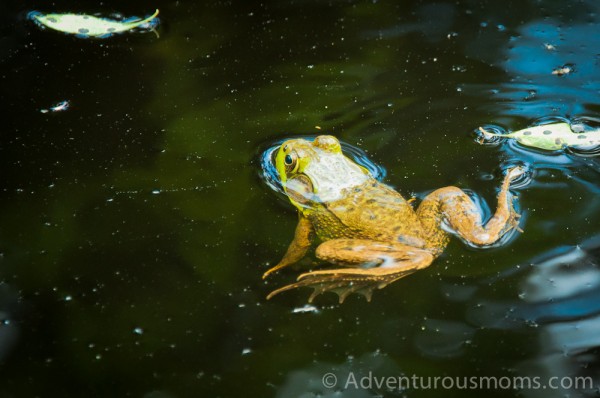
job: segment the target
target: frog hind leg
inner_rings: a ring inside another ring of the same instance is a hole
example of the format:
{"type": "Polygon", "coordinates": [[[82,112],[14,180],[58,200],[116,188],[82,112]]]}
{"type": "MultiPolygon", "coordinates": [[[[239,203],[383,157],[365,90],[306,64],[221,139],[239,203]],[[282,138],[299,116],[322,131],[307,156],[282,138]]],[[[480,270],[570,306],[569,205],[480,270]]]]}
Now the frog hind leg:
{"type": "Polygon", "coordinates": [[[518,223],[520,216],[513,207],[513,197],[509,190],[511,181],[519,177],[525,171],[520,167],[514,167],[507,171],[499,192],[496,213],[483,225],[481,211],[465,192],[455,187],[449,187],[438,189],[427,196],[417,210],[417,214],[424,228],[431,249],[438,250],[448,241],[444,231],[440,228],[440,224],[445,223],[463,239],[468,243],[480,247],[492,245],[508,232],[513,229],[520,231],[518,223]]]}
{"type": "Polygon", "coordinates": [[[312,287],[314,290],[308,300],[309,304],[316,297],[324,292],[331,291],[337,293],[341,304],[349,294],[356,293],[364,295],[369,302],[374,289],[380,289],[397,280],[418,270],[429,266],[434,259],[434,255],[428,251],[398,243],[391,243],[379,242],[363,239],[336,239],[322,243],[317,249],[316,254],[319,259],[353,268],[338,269],[315,271],[299,275],[297,282],[278,289],[270,293],[266,298],[269,299],[275,295],[288,290],[303,287],[312,287]],[[362,266],[372,266],[372,268],[359,268],[362,266]]]}

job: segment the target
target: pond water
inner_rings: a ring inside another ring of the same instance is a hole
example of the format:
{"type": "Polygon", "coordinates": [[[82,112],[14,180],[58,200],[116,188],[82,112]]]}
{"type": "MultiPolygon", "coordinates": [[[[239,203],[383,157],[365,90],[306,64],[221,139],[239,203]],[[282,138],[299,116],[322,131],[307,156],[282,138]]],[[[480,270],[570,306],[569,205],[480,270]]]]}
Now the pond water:
{"type": "Polygon", "coordinates": [[[479,146],[475,132],[480,125],[519,131],[542,118],[595,120],[599,117],[600,3],[592,0],[567,2],[513,1],[217,1],[43,2],[27,0],[1,2],[0,103],[4,120],[0,145],[2,178],[0,245],[0,397],[190,397],[437,396],[560,397],[598,396],[600,381],[600,166],[598,158],[568,151],[544,152],[509,142],[479,146]],[[518,189],[523,232],[502,247],[476,251],[455,239],[432,266],[375,292],[371,303],[354,294],[340,306],[334,293],[324,294],[307,307],[308,288],[284,293],[266,301],[266,295],[310,267],[310,261],[262,281],[262,272],[278,262],[292,238],[297,219],[295,211],[262,180],[261,154],[283,138],[326,133],[364,151],[385,181],[409,198],[451,184],[478,193],[493,209],[502,167],[518,161],[533,169],[532,181],[518,189]],[[40,27],[26,18],[29,11],[148,16],[160,8],[157,32],[128,32],[103,39],[83,39],[40,27]],[[561,388],[513,388],[505,383],[495,388],[402,388],[348,383],[350,374],[359,378],[370,374],[374,377],[537,377],[545,387],[552,376],[564,381],[561,388]],[[577,376],[592,382],[575,386],[577,376]]]}

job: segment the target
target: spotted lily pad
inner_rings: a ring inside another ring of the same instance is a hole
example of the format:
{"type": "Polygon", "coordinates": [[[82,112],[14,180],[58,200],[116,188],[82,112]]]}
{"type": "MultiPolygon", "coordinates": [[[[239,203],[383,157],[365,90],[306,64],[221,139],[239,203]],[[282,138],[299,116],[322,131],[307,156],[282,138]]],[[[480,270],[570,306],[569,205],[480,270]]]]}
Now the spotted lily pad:
{"type": "Polygon", "coordinates": [[[513,132],[508,134],[498,134],[490,132],[481,127],[479,129],[484,138],[498,137],[515,139],[520,144],[527,146],[545,150],[559,150],[568,147],[591,147],[600,145],[600,129],[583,132],[574,132],[568,123],[556,123],[531,127],[513,132]]]}
{"type": "Polygon", "coordinates": [[[159,11],[158,8],[153,15],[144,19],[140,18],[132,18],[122,21],[101,18],[84,14],[43,14],[39,12],[31,12],[28,17],[41,26],[55,30],[85,38],[89,37],[100,38],[110,37],[113,34],[128,31],[141,26],[146,25],[152,29],[156,24],[159,11]]]}

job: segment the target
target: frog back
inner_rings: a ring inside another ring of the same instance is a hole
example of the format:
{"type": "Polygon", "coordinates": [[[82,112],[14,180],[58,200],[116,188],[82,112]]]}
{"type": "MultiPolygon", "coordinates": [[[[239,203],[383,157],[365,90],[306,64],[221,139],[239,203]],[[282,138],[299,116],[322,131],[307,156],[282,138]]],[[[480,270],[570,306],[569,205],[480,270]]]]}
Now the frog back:
{"type": "Polygon", "coordinates": [[[402,237],[412,237],[420,239],[422,234],[420,223],[411,205],[397,192],[390,187],[375,180],[371,180],[365,183],[345,189],[340,199],[323,203],[323,208],[314,217],[313,225],[318,237],[323,240],[342,238],[353,238],[368,239],[380,241],[402,241],[402,237]]]}

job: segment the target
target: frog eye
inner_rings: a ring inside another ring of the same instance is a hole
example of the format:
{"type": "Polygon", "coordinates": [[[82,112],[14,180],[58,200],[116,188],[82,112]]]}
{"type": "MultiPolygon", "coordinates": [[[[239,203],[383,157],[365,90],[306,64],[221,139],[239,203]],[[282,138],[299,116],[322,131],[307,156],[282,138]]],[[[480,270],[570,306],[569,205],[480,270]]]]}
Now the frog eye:
{"type": "Polygon", "coordinates": [[[296,152],[291,152],[284,157],[284,161],[286,172],[290,173],[291,172],[295,171],[297,167],[297,156],[296,152]]]}

